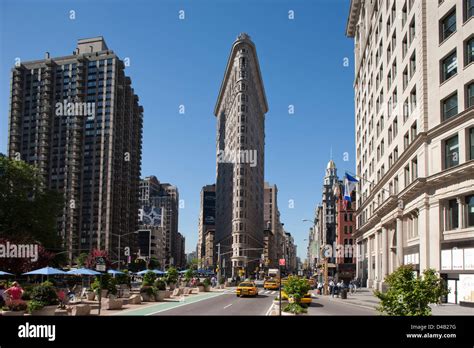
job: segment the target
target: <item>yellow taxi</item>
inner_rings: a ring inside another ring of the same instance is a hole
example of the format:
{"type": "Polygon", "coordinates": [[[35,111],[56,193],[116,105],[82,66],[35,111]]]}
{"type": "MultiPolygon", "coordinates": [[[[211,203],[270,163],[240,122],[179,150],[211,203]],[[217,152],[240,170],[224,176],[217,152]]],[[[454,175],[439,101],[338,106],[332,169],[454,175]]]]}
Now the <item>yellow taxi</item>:
{"type": "Polygon", "coordinates": [[[244,296],[256,296],[258,295],[258,291],[256,286],[255,283],[248,281],[239,284],[236,290],[236,293],[237,297],[244,296]]]}
{"type": "Polygon", "coordinates": [[[275,290],[279,289],[279,283],[274,279],[266,279],[263,286],[265,290],[275,290]]]}
{"type": "MultiPolygon", "coordinates": [[[[301,298],[300,303],[303,304],[311,304],[312,302],[312,298],[310,293],[309,292],[301,298]]],[[[282,300],[288,300],[288,296],[287,294],[283,289],[281,293],[282,297],[281,296],[282,300]]]]}

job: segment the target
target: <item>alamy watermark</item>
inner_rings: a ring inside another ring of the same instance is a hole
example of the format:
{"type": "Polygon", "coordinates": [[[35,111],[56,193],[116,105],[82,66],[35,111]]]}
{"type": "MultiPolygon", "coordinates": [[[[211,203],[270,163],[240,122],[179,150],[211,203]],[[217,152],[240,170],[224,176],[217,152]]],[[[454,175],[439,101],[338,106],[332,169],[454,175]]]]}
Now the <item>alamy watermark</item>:
{"type": "Polygon", "coordinates": [[[58,101],[55,105],[55,112],[56,116],[83,116],[89,119],[95,118],[95,102],[72,102],[65,100],[62,103],[58,101]]]}
{"type": "Polygon", "coordinates": [[[29,258],[33,262],[38,261],[38,244],[15,244],[8,242],[4,244],[0,244],[0,258],[29,258]]]}
{"type": "Polygon", "coordinates": [[[245,163],[250,164],[250,167],[255,167],[257,164],[257,150],[219,150],[217,156],[218,163],[229,163],[238,164],[245,163]]]}

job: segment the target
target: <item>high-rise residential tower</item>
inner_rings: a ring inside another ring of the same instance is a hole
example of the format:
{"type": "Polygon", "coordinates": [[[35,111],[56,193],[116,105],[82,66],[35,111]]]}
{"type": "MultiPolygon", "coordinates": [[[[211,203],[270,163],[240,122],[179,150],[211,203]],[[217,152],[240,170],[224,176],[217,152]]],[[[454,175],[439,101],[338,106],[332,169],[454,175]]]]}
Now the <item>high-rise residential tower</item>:
{"type": "Polygon", "coordinates": [[[211,185],[207,185],[202,188],[200,196],[200,209],[198,225],[198,243],[197,258],[202,261],[200,267],[205,268],[213,267],[217,259],[215,253],[214,237],[215,231],[216,205],[216,188],[215,183],[211,185]]]}
{"type": "Polygon", "coordinates": [[[431,267],[440,272],[450,288],[449,302],[474,301],[472,283],[468,280],[474,272],[474,20],[474,2],[470,0],[378,0],[374,1],[352,0],[346,30],[347,36],[354,38],[355,50],[355,104],[356,168],[359,181],[357,200],[357,230],[355,235],[359,249],[358,275],[368,287],[383,289],[385,276],[404,264],[413,264],[417,273],[431,267]]]}
{"type": "Polygon", "coordinates": [[[122,245],[133,245],[133,232],[137,227],[138,203],[137,199],[141,160],[143,109],[131,85],[131,78],[126,76],[124,64],[113,51],[109,49],[102,37],[80,39],[72,55],[53,58],[46,52],[45,59],[20,63],[12,69],[9,135],[9,156],[37,166],[47,188],[59,190],[64,196],[64,208],[58,219],[58,229],[68,256],[71,260],[80,253],[96,248],[108,250],[112,259],[118,259],[118,242],[121,235],[128,235],[121,239],[122,245]]]}
{"type": "Polygon", "coordinates": [[[216,205],[216,225],[215,242],[221,245],[221,253],[232,251],[232,255],[227,254],[225,260],[230,262],[225,269],[235,275],[243,271],[252,272],[259,264],[263,248],[264,224],[264,136],[265,114],[268,110],[266,98],[255,46],[247,34],[240,34],[232,46],[214,112],[217,119],[217,139],[216,144],[217,158],[216,205]]]}

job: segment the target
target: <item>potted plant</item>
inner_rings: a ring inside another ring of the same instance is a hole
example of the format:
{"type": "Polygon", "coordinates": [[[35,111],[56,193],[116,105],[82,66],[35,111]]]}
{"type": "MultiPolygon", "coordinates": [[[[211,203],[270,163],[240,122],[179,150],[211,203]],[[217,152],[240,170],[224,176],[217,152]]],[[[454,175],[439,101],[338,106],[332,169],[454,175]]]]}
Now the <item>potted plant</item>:
{"type": "Polygon", "coordinates": [[[219,281],[219,285],[220,289],[224,289],[226,281],[225,282],[225,277],[220,277],[219,281]]]}
{"type": "Polygon", "coordinates": [[[57,308],[59,301],[58,296],[54,287],[51,283],[45,282],[41,284],[34,287],[31,291],[31,300],[28,304],[28,312],[34,315],[54,315],[55,311],[57,308]]]}
{"type": "Polygon", "coordinates": [[[155,300],[155,288],[152,286],[142,286],[140,290],[140,293],[142,297],[144,302],[154,302],[155,300]]]}
{"type": "Polygon", "coordinates": [[[166,296],[166,284],[163,280],[159,279],[158,278],[155,282],[156,293],[155,294],[156,301],[164,301],[164,300],[166,296]]]}
{"type": "Polygon", "coordinates": [[[24,315],[26,310],[27,310],[27,305],[26,301],[22,300],[8,300],[5,307],[3,307],[2,315],[5,316],[22,316],[24,315]]]}
{"type": "Polygon", "coordinates": [[[205,288],[204,289],[205,292],[209,292],[211,287],[211,283],[209,279],[207,278],[205,278],[203,282],[205,288]]]}
{"type": "Polygon", "coordinates": [[[301,279],[295,276],[290,276],[283,289],[287,295],[289,304],[283,308],[283,313],[290,315],[300,315],[308,312],[301,304],[301,300],[307,293],[310,289],[310,285],[305,279],[301,279]]]}
{"type": "Polygon", "coordinates": [[[166,282],[170,289],[170,290],[174,290],[176,286],[177,281],[178,283],[179,274],[176,268],[172,267],[170,267],[167,272],[167,274],[165,278],[165,282],[166,282]]]}

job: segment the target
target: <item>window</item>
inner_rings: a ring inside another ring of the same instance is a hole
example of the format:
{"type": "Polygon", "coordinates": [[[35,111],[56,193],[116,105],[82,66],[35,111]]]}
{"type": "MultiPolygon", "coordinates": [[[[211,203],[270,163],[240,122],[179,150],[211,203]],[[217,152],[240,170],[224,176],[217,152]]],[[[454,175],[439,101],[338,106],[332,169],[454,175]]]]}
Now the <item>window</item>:
{"type": "Polygon", "coordinates": [[[402,46],[402,57],[404,58],[406,54],[408,49],[407,36],[405,35],[404,39],[403,37],[402,46]]]}
{"type": "Polygon", "coordinates": [[[453,76],[457,73],[457,58],[456,51],[452,53],[444,59],[442,61],[442,77],[441,82],[442,82],[448,79],[453,76]]]}
{"type": "Polygon", "coordinates": [[[413,180],[417,179],[418,175],[417,158],[414,158],[412,161],[412,169],[411,167],[412,173],[412,180],[413,180]]]}
{"type": "Polygon", "coordinates": [[[474,106],[474,83],[472,83],[467,86],[466,107],[469,108],[474,106]]]}
{"type": "Polygon", "coordinates": [[[455,166],[459,164],[459,148],[458,137],[457,135],[455,136],[450,138],[445,141],[445,169],[455,166]]]}
{"type": "Polygon", "coordinates": [[[474,0],[464,0],[465,4],[465,20],[467,20],[474,16],[474,0]]]}
{"type": "Polygon", "coordinates": [[[414,18],[410,24],[409,31],[409,35],[410,45],[411,45],[415,37],[415,20],[414,18]]]}
{"type": "Polygon", "coordinates": [[[403,90],[405,90],[408,84],[409,79],[408,78],[408,68],[406,68],[403,72],[403,90]]]}
{"type": "Polygon", "coordinates": [[[407,165],[404,169],[404,179],[405,187],[407,187],[410,183],[410,167],[407,165]]]}
{"type": "Polygon", "coordinates": [[[452,199],[448,201],[446,215],[446,229],[449,230],[457,229],[459,226],[459,209],[458,204],[456,199],[452,199]]]}
{"type": "Polygon", "coordinates": [[[417,134],[417,122],[415,121],[412,125],[410,129],[411,135],[411,139],[412,141],[416,138],[417,134]]]}
{"type": "Polygon", "coordinates": [[[473,227],[474,225],[474,195],[470,195],[465,197],[466,209],[467,216],[466,217],[466,227],[473,227]]]}
{"type": "Polygon", "coordinates": [[[410,79],[411,79],[416,71],[416,52],[414,52],[410,58],[410,79]]]}
{"type": "Polygon", "coordinates": [[[466,52],[466,60],[465,65],[467,65],[473,62],[474,62],[474,37],[472,37],[468,40],[467,40],[465,48],[466,52]]]}
{"type": "Polygon", "coordinates": [[[457,92],[449,97],[442,101],[442,108],[443,120],[446,120],[458,114],[458,109],[457,92]]]}
{"type": "Polygon", "coordinates": [[[417,105],[417,99],[416,90],[416,86],[415,86],[410,94],[410,113],[411,113],[416,109],[417,105]]]}
{"type": "Polygon", "coordinates": [[[407,18],[407,4],[405,3],[404,7],[402,9],[402,27],[406,24],[407,18]]]}
{"type": "Polygon", "coordinates": [[[409,133],[407,132],[404,136],[404,150],[406,150],[408,148],[409,144],[409,133]]]}
{"type": "Polygon", "coordinates": [[[446,39],[453,33],[456,31],[456,12],[454,8],[453,10],[444,17],[440,22],[440,42],[444,41],[446,39]]]}
{"type": "Polygon", "coordinates": [[[470,152],[470,160],[474,160],[474,128],[472,128],[469,130],[470,152]]]}

